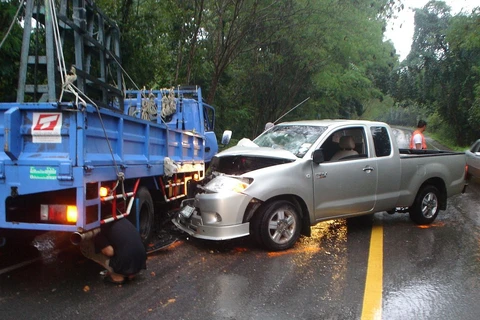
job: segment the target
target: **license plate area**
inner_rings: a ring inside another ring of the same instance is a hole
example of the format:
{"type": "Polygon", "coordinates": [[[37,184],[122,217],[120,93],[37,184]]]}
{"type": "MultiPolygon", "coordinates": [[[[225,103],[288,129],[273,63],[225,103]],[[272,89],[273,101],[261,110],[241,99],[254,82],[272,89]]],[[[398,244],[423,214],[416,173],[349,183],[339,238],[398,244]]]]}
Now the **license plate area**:
{"type": "Polygon", "coordinates": [[[185,218],[190,218],[195,211],[195,207],[189,205],[185,205],[187,206],[182,207],[180,211],[180,215],[185,218]]]}

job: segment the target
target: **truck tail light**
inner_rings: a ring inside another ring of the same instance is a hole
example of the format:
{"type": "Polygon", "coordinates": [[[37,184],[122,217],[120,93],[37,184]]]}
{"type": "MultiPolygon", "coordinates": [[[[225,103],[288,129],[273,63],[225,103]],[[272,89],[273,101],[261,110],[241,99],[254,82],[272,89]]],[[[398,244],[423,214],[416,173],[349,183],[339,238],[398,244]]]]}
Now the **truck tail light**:
{"type": "Polygon", "coordinates": [[[67,222],[74,223],[76,223],[78,218],[78,211],[76,206],[67,206],[67,222]]]}
{"type": "Polygon", "coordinates": [[[40,220],[42,221],[54,223],[76,223],[78,218],[78,214],[77,207],[69,205],[48,204],[41,204],[40,213],[40,220]]]}
{"type": "Polygon", "coordinates": [[[106,187],[102,186],[101,188],[100,186],[99,192],[99,196],[103,198],[104,197],[108,196],[110,193],[110,189],[106,187]]]}

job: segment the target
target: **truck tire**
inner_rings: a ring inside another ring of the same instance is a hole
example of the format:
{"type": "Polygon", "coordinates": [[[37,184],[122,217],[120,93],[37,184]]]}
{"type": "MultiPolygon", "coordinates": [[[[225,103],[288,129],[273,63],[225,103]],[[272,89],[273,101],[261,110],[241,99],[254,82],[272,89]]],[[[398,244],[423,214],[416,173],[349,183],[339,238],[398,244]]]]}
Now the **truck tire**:
{"type": "Polygon", "coordinates": [[[278,251],[287,249],[293,246],[300,236],[301,222],[297,207],[289,201],[279,200],[268,204],[259,211],[253,221],[253,233],[258,243],[271,251],[278,251]]]}
{"type": "Polygon", "coordinates": [[[149,243],[154,231],[154,207],[152,198],[149,191],[146,187],[141,187],[137,190],[135,201],[132,207],[132,211],[130,216],[130,220],[136,227],[138,229],[144,245],[147,246],[149,243]],[[136,201],[138,201],[139,212],[137,214],[137,206],[136,201]]]}
{"type": "Polygon", "coordinates": [[[411,220],[417,224],[422,225],[431,224],[436,218],[438,214],[439,210],[439,192],[437,188],[431,185],[427,185],[420,189],[416,197],[413,205],[410,209],[409,213],[411,220]]]}

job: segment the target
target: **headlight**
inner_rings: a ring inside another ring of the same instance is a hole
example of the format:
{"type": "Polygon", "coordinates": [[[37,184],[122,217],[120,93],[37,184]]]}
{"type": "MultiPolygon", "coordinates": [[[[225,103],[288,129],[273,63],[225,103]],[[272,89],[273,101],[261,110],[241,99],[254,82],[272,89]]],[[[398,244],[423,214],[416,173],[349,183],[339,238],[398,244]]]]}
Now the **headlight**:
{"type": "Polygon", "coordinates": [[[208,183],[204,187],[207,192],[212,192],[216,193],[225,192],[235,192],[240,193],[244,191],[254,180],[250,178],[238,178],[227,176],[218,176],[212,180],[208,183]]]}

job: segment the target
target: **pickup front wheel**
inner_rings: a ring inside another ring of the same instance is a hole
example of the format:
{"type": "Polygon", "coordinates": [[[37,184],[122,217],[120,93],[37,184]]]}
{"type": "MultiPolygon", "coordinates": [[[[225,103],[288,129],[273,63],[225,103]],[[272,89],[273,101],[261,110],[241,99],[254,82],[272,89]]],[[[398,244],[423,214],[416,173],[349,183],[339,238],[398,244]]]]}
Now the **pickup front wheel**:
{"type": "Polygon", "coordinates": [[[424,186],[418,193],[413,205],[410,209],[409,213],[411,220],[417,224],[421,225],[430,224],[435,220],[438,214],[439,210],[439,192],[437,188],[433,186],[424,186]]]}
{"type": "Polygon", "coordinates": [[[258,242],[269,250],[276,251],[284,250],[292,247],[299,237],[301,225],[300,218],[297,207],[289,201],[279,200],[268,204],[257,213],[252,226],[254,228],[253,232],[258,242]]]}

